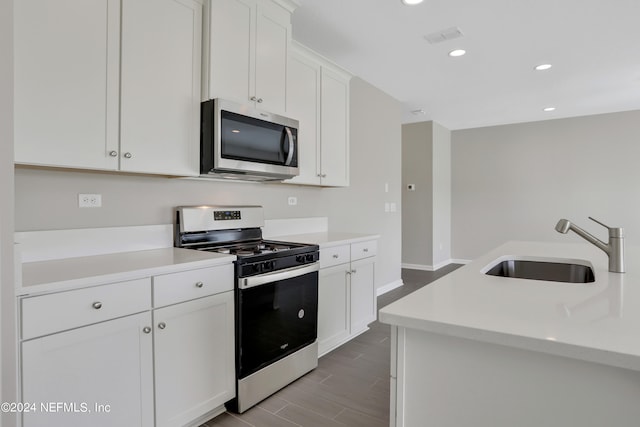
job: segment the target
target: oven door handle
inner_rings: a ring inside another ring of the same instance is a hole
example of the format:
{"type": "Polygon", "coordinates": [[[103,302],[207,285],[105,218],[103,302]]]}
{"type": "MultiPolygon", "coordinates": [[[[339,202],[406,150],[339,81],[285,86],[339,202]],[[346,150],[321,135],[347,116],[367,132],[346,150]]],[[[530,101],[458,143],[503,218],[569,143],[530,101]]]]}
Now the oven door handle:
{"type": "Polygon", "coordinates": [[[239,279],[239,289],[245,289],[277,281],[279,281],[297,277],[310,273],[319,271],[319,263],[317,262],[303,266],[290,268],[274,272],[271,272],[239,279]]]}

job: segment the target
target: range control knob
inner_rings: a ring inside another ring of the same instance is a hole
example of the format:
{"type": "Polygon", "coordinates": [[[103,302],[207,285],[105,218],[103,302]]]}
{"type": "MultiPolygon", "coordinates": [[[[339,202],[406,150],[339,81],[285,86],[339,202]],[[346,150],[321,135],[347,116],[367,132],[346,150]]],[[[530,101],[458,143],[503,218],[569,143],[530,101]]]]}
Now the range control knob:
{"type": "Polygon", "coordinates": [[[303,255],[297,255],[296,257],[296,261],[300,263],[304,263],[305,261],[305,256],[303,255]]]}
{"type": "Polygon", "coordinates": [[[307,262],[314,262],[314,255],[312,254],[307,254],[305,257],[307,262]]]}
{"type": "Polygon", "coordinates": [[[274,266],[274,261],[266,261],[262,263],[262,271],[269,271],[273,270],[274,266]]]}

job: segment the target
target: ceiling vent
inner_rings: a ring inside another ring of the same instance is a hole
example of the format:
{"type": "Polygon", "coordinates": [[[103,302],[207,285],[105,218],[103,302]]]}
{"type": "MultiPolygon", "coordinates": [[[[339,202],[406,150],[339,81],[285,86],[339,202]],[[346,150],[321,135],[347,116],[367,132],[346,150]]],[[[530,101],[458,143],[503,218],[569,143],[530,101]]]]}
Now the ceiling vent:
{"type": "Polygon", "coordinates": [[[451,27],[443,30],[438,31],[425,35],[424,37],[430,44],[434,44],[449,40],[455,39],[463,36],[462,32],[459,28],[455,27],[451,27]]]}

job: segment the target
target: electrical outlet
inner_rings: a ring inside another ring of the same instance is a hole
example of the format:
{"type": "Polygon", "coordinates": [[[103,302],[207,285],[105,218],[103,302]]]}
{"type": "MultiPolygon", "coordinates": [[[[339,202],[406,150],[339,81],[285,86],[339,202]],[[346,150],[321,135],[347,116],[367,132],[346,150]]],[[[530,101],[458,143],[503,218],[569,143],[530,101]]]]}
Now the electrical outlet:
{"type": "Polygon", "coordinates": [[[101,194],[78,194],[78,207],[83,208],[97,208],[102,206],[101,194]]]}
{"type": "Polygon", "coordinates": [[[293,205],[297,205],[297,197],[291,196],[289,197],[288,198],[288,205],[293,206],[293,205]]]}

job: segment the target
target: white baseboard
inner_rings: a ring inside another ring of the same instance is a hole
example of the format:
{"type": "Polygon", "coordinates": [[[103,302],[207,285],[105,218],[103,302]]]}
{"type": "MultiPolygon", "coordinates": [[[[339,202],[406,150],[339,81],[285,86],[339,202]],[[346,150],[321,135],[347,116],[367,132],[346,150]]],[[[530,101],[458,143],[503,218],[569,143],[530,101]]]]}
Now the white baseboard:
{"type": "Polygon", "coordinates": [[[402,263],[401,266],[403,268],[416,270],[429,271],[436,271],[443,267],[444,267],[450,264],[467,264],[471,262],[471,260],[459,259],[449,259],[433,266],[429,265],[402,263]]]}
{"type": "Polygon", "coordinates": [[[433,266],[429,265],[415,264],[405,263],[401,263],[401,268],[416,270],[427,271],[434,271],[433,266]]]}
{"type": "Polygon", "coordinates": [[[403,286],[404,282],[403,284],[402,278],[397,280],[380,287],[376,289],[376,296],[379,296],[399,287],[403,286]]]}

